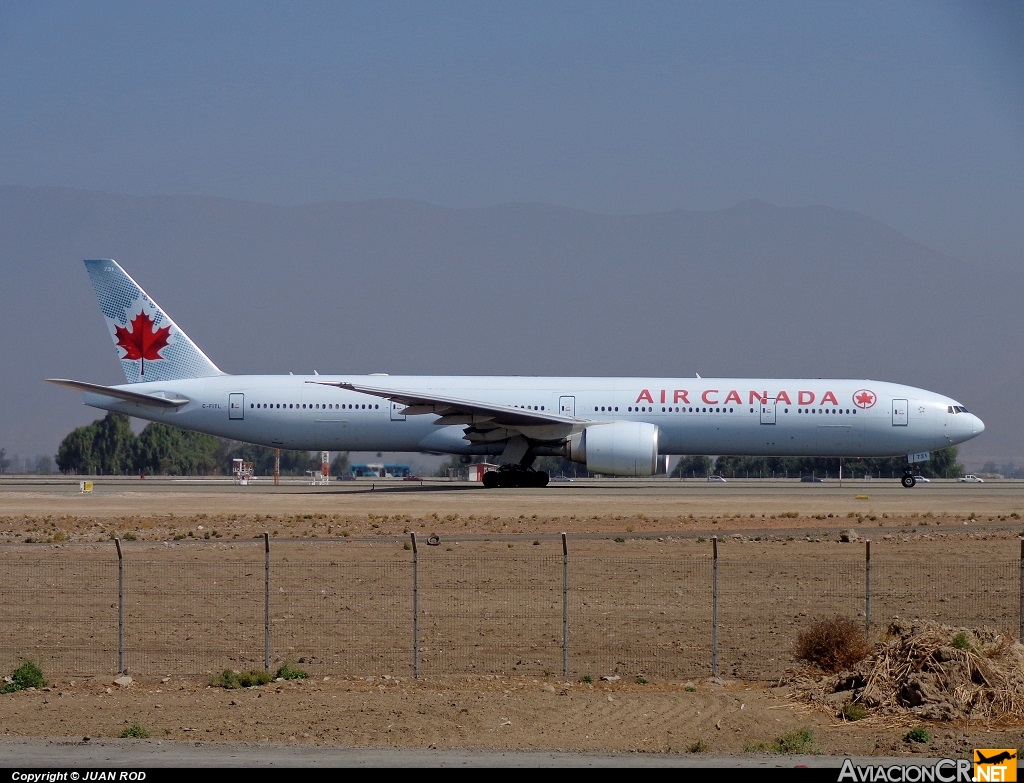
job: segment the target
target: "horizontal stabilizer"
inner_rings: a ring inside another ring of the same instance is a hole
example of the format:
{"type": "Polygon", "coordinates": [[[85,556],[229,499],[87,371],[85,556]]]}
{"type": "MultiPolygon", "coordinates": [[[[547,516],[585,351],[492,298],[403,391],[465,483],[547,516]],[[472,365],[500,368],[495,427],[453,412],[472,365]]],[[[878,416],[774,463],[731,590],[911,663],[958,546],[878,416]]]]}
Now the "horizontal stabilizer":
{"type": "Polygon", "coordinates": [[[122,388],[112,387],[66,379],[44,379],[48,382],[74,389],[98,394],[140,404],[153,405],[165,408],[175,408],[186,404],[191,400],[177,395],[172,397],[129,391],[122,388]]]}

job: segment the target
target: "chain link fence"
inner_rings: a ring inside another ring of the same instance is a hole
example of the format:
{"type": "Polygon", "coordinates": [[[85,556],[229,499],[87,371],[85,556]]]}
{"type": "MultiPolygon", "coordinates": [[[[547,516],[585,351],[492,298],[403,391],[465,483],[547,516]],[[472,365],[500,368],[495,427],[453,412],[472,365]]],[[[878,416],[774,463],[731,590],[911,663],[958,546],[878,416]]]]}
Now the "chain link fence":
{"type": "Polygon", "coordinates": [[[1002,542],[982,561],[944,561],[896,551],[872,554],[870,541],[819,557],[787,556],[784,544],[771,547],[772,555],[751,557],[740,546],[720,555],[716,538],[707,543],[705,552],[677,556],[607,556],[589,545],[576,555],[563,535],[560,555],[547,545],[492,541],[425,547],[412,535],[407,543],[330,540],[275,542],[270,540],[134,550],[129,545],[16,545],[0,548],[0,670],[12,671],[25,659],[67,675],[97,675],[128,671],[141,675],[207,675],[229,669],[274,671],[282,664],[296,665],[313,675],[437,676],[462,674],[654,677],[680,680],[715,675],[764,680],[776,679],[795,663],[792,652],[798,632],[818,616],[860,617],[873,636],[879,636],[893,617],[930,620],[961,627],[992,627],[1020,638],[1024,597],[1024,547],[1002,542]]]}

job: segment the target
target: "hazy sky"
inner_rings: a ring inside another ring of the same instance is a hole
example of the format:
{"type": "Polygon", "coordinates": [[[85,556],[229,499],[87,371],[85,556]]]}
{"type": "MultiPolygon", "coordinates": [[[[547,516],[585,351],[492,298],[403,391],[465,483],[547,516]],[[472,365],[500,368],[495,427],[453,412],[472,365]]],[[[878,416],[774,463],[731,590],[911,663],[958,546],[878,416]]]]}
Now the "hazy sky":
{"type": "Polygon", "coordinates": [[[456,208],[528,200],[610,213],[723,208],[752,197],[783,206],[821,204],[861,212],[963,260],[986,265],[1024,262],[1024,3],[974,1],[570,2],[62,2],[3,0],[0,11],[0,183],[20,185],[56,185],[138,195],[197,194],[288,204],[324,200],[414,198],[456,208]]]}

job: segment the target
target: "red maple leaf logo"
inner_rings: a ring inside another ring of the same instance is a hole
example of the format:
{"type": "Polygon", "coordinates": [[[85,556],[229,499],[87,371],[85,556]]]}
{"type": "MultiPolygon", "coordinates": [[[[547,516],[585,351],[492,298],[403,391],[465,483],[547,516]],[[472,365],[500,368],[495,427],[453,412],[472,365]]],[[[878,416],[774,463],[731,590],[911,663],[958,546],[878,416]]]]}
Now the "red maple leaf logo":
{"type": "Polygon", "coordinates": [[[170,327],[155,328],[154,320],[142,311],[130,322],[131,332],[115,324],[115,335],[117,339],[117,345],[125,349],[126,353],[121,359],[134,360],[140,360],[140,375],[144,375],[144,360],[156,360],[163,359],[159,351],[168,345],[170,327]]]}
{"type": "Polygon", "coordinates": [[[876,396],[873,392],[866,390],[860,390],[854,394],[853,399],[856,406],[863,409],[872,407],[876,401],[876,396]]]}

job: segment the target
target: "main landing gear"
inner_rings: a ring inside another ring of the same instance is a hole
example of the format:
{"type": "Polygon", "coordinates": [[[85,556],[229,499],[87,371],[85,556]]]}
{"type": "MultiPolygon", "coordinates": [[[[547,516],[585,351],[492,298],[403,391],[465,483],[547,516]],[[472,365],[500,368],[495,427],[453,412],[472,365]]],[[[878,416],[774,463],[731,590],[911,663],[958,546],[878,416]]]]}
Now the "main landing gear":
{"type": "Polygon", "coordinates": [[[486,472],[483,476],[482,483],[485,488],[512,487],[546,487],[549,481],[549,475],[543,471],[539,471],[516,464],[506,464],[495,470],[486,472]]]}

